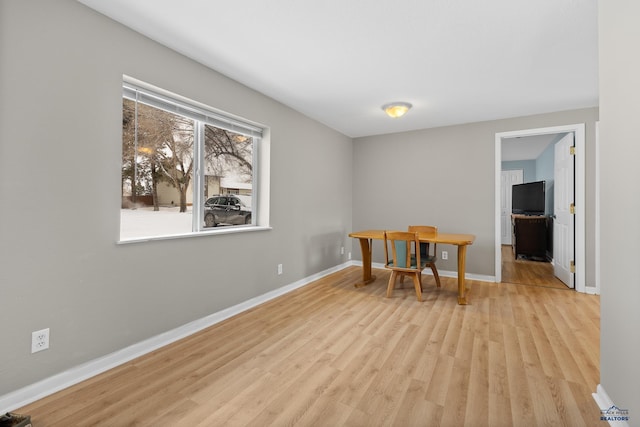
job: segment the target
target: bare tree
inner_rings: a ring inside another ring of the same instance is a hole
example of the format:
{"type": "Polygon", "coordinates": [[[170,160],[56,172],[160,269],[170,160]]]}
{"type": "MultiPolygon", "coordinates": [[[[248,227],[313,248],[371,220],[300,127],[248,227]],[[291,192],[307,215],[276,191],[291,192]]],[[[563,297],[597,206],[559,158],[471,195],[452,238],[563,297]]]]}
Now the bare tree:
{"type": "Polygon", "coordinates": [[[157,152],[158,160],[157,165],[164,178],[168,180],[179,192],[180,196],[180,212],[186,212],[187,202],[187,191],[191,182],[194,163],[193,142],[194,144],[194,131],[193,120],[175,115],[171,115],[171,131],[162,135],[164,136],[162,149],[157,152]]]}
{"type": "Polygon", "coordinates": [[[133,204],[137,204],[137,195],[153,195],[154,206],[158,211],[157,194],[154,190],[157,186],[157,179],[154,154],[158,147],[157,135],[158,131],[153,109],[138,103],[137,110],[135,102],[124,99],[123,104],[123,122],[122,181],[123,195],[129,185],[133,204]]]}
{"type": "Polygon", "coordinates": [[[218,175],[222,176],[233,170],[236,175],[243,177],[247,182],[251,182],[252,172],[252,168],[253,142],[252,138],[233,132],[212,126],[206,124],[205,129],[205,160],[211,169],[215,170],[218,175]]]}
{"type": "Polygon", "coordinates": [[[157,188],[160,181],[166,180],[180,192],[180,212],[185,212],[187,204],[186,193],[191,180],[193,164],[193,121],[184,117],[167,112],[138,102],[137,109],[137,121],[135,115],[136,107],[134,101],[124,100],[123,107],[123,189],[125,180],[129,180],[132,184],[132,200],[139,193],[152,195],[154,204],[154,210],[159,210],[157,188]]]}
{"type": "MultiPolygon", "coordinates": [[[[192,180],[194,164],[194,120],[153,107],[125,99],[123,103],[123,138],[122,181],[123,195],[128,183],[131,183],[131,193],[134,204],[138,195],[153,195],[154,210],[159,210],[157,189],[160,182],[165,181],[178,190],[180,197],[180,212],[186,212],[187,202],[187,191],[192,180]]],[[[251,182],[252,175],[253,139],[244,135],[205,124],[205,161],[209,169],[215,171],[218,176],[234,175],[246,182],[251,182]]]]}
{"type": "Polygon", "coordinates": [[[123,126],[122,149],[122,192],[124,197],[128,189],[131,193],[132,203],[137,203],[137,193],[135,173],[135,130],[135,110],[132,102],[125,99],[123,101],[123,126]],[[128,187],[130,184],[130,190],[128,187]]]}

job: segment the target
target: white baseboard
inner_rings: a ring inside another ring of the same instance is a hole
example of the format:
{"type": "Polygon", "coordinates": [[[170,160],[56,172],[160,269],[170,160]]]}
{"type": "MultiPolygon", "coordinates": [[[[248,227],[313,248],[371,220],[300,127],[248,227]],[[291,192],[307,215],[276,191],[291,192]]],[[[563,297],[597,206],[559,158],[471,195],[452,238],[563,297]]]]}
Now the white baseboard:
{"type": "Polygon", "coordinates": [[[587,294],[594,295],[598,295],[600,294],[597,288],[596,287],[586,286],[585,289],[585,293],[587,294]]]}
{"type": "MultiPolygon", "coordinates": [[[[465,279],[471,280],[475,280],[495,283],[495,276],[473,274],[465,273],[465,279]]],[[[444,277],[448,277],[457,278],[458,276],[457,271],[453,271],[443,270],[438,269],[439,276],[444,277]]],[[[372,268],[384,269],[385,265],[382,263],[378,263],[372,262],[372,268]]],[[[426,269],[422,272],[429,275],[433,275],[430,269],[426,269]]],[[[357,265],[362,266],[362,261],[354,261],[352,265],[357,265]]]]}
{"type": "Polygon", "coordinates": [[[605,412],[603,412],[601,416],[606,418],[600,421],[608,421],[609,425],[613,427],[629,427],[627,420],[616,420],[619,418],[626,418],[628,421],[628,414],[619,413],[625,411],[617,408],[600,383],[597,387],[596,393],[591,393],[598,406],[603,411],[611,411],[610,415],[605,412]]]}
{"type": "Polygon", "coordinates": [[[12,411],[47,396],[137,358],[193,334],[233,316],[306,285],[323,277],[341,270],[354,264],[352,260],[341,265],[325,270],[241,303],[148,339],[96,359],[90,361],[10,393],[0,396],[0,414],[12,411]]]}
{"type": "MultiPolygon", "coordinates": [[[[99,358],[87,362],[45,379],[4,395],[0,396],[0,414],[9,412],[90,378],[193,334],[233,316],[306,285],[321,278],[350,266],[361,266],[363,262],[352,260],[307,277],[236,305],[207,316],[99,358]]],[[[496,278],[489,276],[466,274],[466,279],[494,282],[496,278]]],[[[457,271],[438,271],[442,277],[457,277],[457,271]]],[[[383,264],[373,263],[371,267],[383,269],[383,264]]],[[[431,270],[425,270],[426,274],[431,274],[431,270]]]]}

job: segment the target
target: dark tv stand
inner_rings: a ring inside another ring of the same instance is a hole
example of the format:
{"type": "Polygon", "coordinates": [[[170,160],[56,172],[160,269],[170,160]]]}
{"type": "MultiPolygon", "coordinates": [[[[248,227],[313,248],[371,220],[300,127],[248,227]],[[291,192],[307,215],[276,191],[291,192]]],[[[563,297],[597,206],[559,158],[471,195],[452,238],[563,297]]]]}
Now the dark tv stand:
{"type": "Polygon", "coordinates": [[[515,260],[520,256],[536,260],[547,261],[547,241],[548,217],[541,215],[512,214],[512,244],[515,260]]]}

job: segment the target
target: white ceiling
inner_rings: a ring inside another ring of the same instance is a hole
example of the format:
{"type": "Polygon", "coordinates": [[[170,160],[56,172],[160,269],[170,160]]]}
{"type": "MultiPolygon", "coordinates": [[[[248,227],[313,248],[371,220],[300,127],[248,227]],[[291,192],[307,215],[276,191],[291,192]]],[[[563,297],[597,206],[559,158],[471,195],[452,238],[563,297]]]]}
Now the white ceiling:
{"type": "Polygon", "coordinates": [[[392,0],[333,0],[311,1],[289,0],[78,0],[86,5],[163,44],[299,111],[351,137],[357,137],[588,107],[598,106],[597,65],[597,0],[392,0]],[[385,116],[380,107],[391,101],[405,101],[413,104],[413,109],[402,118],[392,119],[385,116]]]}
{"type": "Polygon", "coordinates": [[[545,134],[543,135],[536,135],[519,137],[507,138],[502,138],[501,157],[502,161],[535,160],[540,156],[549,145],[553,141],[557,142],[563,134],[545,134]]]}

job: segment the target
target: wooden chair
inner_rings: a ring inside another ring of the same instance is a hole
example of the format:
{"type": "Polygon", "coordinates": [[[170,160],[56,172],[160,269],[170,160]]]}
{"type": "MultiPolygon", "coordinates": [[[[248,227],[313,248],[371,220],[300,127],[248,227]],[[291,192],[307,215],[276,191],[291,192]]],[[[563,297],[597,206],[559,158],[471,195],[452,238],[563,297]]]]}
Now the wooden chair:
{"type": "MultiPolygon", "coordinates": [[[[426,242],[424,243],[420,243],[420,253],[421,259],[431,270],[435,279],[437,287],[441,287],[440,280],[436,265],[437,257],[437,244],[433,242],[433,255],[430,254],[430,243],[426,242]]],[[[408,232],[416,232],[422,234],[430,234],[434,235],[437,234],[437,226],[432,226],[414,225],[408,227],[408,232]]]]}
{"type": "Polygon", "coordinates": [[[418,234],[417,232],[395,231],[385,231],[384,236],[385,255],[386,259],[385,267],[391,269],[391,275],[387,289],[387,297],[390,297],[394,288],[398,276],[410,275],[412,276],[418,302],[422,300],[421,272],[426,267],[425,263],[421,260],[418,234]],[[391,252],[388,251],[391,246],[391,252]]]}

